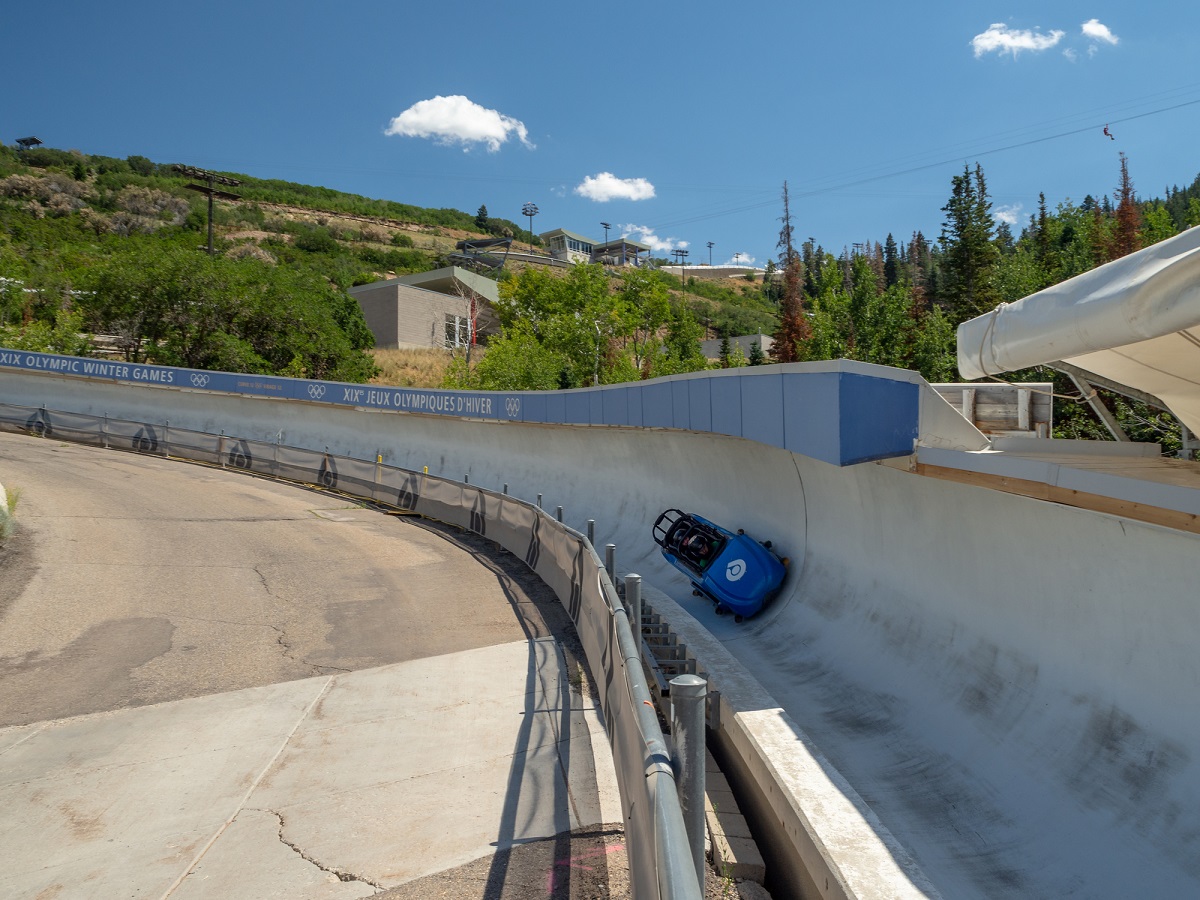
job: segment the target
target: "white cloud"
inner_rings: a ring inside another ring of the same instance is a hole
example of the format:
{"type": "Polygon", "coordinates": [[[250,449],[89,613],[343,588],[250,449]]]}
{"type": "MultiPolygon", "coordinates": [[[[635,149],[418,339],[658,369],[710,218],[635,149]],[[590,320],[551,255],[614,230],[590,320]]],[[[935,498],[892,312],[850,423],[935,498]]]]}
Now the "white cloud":
{"type": "Polygon", "coordinates": [[[993,217],[996,221],[1006,223],[1010,226],[1014,226],[1018,223],[1023,204],[1018,203],[1005,206],[995,207],[992,212],[993,217]]]}
{"type": "Polygon", "coordinates": [[[533,150],[534,145],[529,142],[527,128],[521,121],[494,110],[485,108],[458,94],[419,101],[393,119],[385,130],[385,134],[433,139],[440,144],[451,145],[462,144],[465,153],[475,144],[484,144],[489,152],[495,152],[515,134],[523,144],[533,150]]]}
{"type": "Polygon", "coordinates": [[[650,247],[653,253],[664,254],[674,249],[686,249],[690,242],[678,240],[674,238],[659,238],[650,227],[631,224],[617,226],[624,237],[631,238],[650,247]]]}
{"type": "Polygon", "coordinates": [[[736,259],[732,257],[721,265],[728,266],[752,266],[756,262],[756,258],[746,253],[740,253],[736,259]]]}
{"type": "Polygon", "coordinates": [[[999,53],[1011,53],[1014,59],[1020,51],[1038,52],[1050,49],[1057,45],[1066,33],[1060,30],[1052,30],[1047,34],[1032,30],[1019,30],[1011,29],[1003,23],[994,23],[984,32],[975,36],[971,42],[976,59],[993,50],[999,53]]]}
{"type": "Polygon", "coordinates": [[[1078,57],[1077,51],[1071,48],[1063,50],[1063,56],[1073,63],[1077,61],[1078,57]]]}
{"type": "Polygon", "coordinates": [[[587,176],[582,183],[575,187],[574,192],[579,195],[598,202],[606,202],[616,199],[637,201],[655,197],[655,187],[645,178],[635,178],[621,179],[608,172],[602,172],[594,176],[587,176]]]}
{"type": "MultiPolygon", "coordinates": [[[[1099,43],[1105,43],[1116,46],[1119,42],[1119,38],[1105,25],[1099,22],[1098,19],[1093,18],[1082,24],[1081,29],[1083,35],[1092,41],[1099,43]]],[[[1093,48],[1090,52],[1094,52],[1095,44],[1093,48]]]]}

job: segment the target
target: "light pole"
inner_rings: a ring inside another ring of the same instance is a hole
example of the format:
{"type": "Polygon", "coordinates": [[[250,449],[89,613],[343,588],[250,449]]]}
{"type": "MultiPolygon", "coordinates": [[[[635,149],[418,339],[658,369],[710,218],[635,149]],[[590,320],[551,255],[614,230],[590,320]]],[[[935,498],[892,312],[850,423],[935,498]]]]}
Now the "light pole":
{"type": "Polygon", "coordinates": [[[740,252],[735,252],[734,256],[735,268],[737,265],[738,261],[740,258],[740,252]]]}
{"type": "Polygon", "coordinates": [[[715,242],[709,241],[706,246],[708,247],[710,260],[709,259],[710,268],[712,265],[712,249],[715,242]]]}
{"type": "Polygon", "coordinates": [[[537,205],[532,202],[528,202],[523,205],[522,211],[525,216],[529,218],[530,247],[531,253],[534,252],[532,225],[533,217],[537,215],[539,211],[537,205]]]}
{"type": "Polygon", "coordinates": [[[601,222],[605,234],[604,239],[604,256],[608,257],[608,233],[610,228],[612,227],[610,223],[605,222],[601,222]]]}

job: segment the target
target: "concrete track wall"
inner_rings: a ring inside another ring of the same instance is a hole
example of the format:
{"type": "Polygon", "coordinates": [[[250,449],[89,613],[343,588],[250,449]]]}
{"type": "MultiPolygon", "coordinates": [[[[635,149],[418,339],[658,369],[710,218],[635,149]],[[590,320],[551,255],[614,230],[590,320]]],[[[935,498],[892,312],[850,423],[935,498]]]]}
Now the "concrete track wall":
{"type": "MultiPolygon", "coordinates": [[[[616,542],[620,572],[635,571],[676,599],[761,686],[754,709],[739,709],[762,754],[800,783],[810,776],[787,762],[804,749],[848,780],[846,807],[806,826],[834,883],[825,896],[1065,897],[1188,896],[1200,895],[1200,717],[1195,714],[1200,616],[1194,590],[1200,570],[1200,537],[1164,528],[918,476],[886,465],[837,466],[730,436],[646,429],[494,423],[177,392],[159,388],[86,384],[54,376],[3,374],[3,401],[171,423],[372,459],[454,478],[470,473],[471,482],[565,507],[568,525],[597,519],[597,543],[616,542]],[[648,536],[654,516],[673,505],[772,541],[794,563],[784,594],[759,617],[741,625],[714,615],[661,560],[648,536]],[[863,842],[864,826],[879,840],[863,842]]],[[[709,666],[719,688],[723,673],[709,666]]]]}

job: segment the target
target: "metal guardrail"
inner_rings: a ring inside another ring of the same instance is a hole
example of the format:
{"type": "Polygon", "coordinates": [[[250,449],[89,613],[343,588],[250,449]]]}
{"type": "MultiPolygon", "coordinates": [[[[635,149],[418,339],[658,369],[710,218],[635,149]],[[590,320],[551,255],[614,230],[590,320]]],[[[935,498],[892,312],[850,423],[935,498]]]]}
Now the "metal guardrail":
{"type": "Polygon", "coordinates": [[[535,504],[501,493],[419,472],[324,452],[150,423],[56,410],[0,404],[0,431],[20,432],[101,447],[201,462],[338,491],[456,525],[494,541],[525,561],[557,595],[574,622],[593,678],[599,688],[625,818],[632,890],[635,900],[701,900],[702,892],[686,831],[672,761],[643,671],[639,644],[608,571],[587,537],[567,526],[535,504]]]}

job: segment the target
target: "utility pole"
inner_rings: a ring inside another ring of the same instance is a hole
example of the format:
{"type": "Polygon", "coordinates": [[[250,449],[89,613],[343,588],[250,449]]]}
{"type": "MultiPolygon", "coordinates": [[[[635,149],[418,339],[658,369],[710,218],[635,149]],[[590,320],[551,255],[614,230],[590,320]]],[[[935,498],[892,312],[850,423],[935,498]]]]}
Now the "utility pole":
{"type": "Polygon", "coordinates": [[[714,246],[714,241],[708,241],[707,245],[709,252],[709,262],[710,268],[712,265],[712,249],[714,246]]]}
{"type": "Polygon", "coordinates": [[[213,225],[213,205],[214,197],[234,201],[241,199],[238,195],[216,189],[214,185],[238,186],[242,182],[209,171],[190,166],[176,164],[172,168],[189,178],[205,182],[205,184],[187,184],[186,188],[206,195],[208,199],[208,237],[206,251],[211,256],[215,255],[213,225]]]}
{"type": "Polygon", "coordinates": [[[671,252],[676,258],[676,264],[681,266],[681,273],[680,271],[682,293],[686,296],[686,258],[689,254],[688,250],[680,248],[671,249],[671,252]]]}

